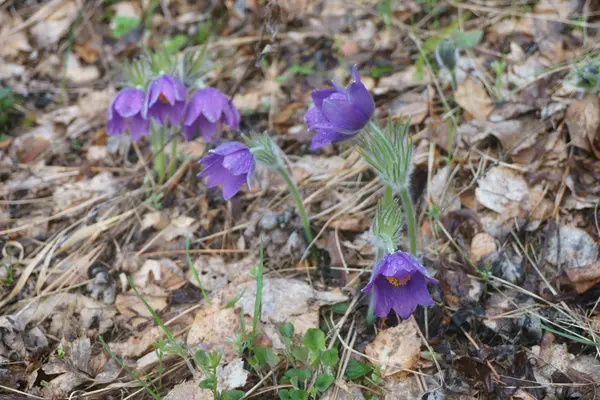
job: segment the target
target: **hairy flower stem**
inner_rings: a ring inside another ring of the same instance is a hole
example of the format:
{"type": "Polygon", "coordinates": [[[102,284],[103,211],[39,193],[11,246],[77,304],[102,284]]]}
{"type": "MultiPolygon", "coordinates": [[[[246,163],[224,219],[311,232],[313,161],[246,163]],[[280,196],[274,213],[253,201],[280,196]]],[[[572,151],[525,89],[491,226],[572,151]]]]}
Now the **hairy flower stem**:
{"type": "MultiPolygon", "coordinates": [[[[287,184],[289,189],[292,196],[296,202],[297,206],[302,222],[307,240],[310,245],[314,239],[307,214],[297,187],[295,183],[291,178],[286,170],[283,166],[278,166],[277,170],[287,184]]],[[[316,257],[316,252],[312,246],[311,253],[313,257],[316,257]]]]}
{"type": "Polygon", "coordinates": [[[393,200],[393,189],[389,186],[386,185],[384,195],[384,204],[387,206],[391,204],[393,200]]]}
{"type": "Polygon", "coordinates": [[[416,217],[411,197],[408,188],[402,188],[399,193],[402,202],[406,217],[407,221],[409,241],[410,252],[415,256],[417,255],[417,226],[416,217]]]}
{"type": "Polygon", "coordinates": [[[171,157],[169,163],[169,176],[171,177],[175,175],[177,164],[177,143],[174,137],[171,140],[171,157]]]}
{"type": "Polygon", "coordinates": [[[157,128],[153,123],[151,126],[151,138],[153,153],[153,161],[154,169],[158,177],[159,184],[162,184],[165,174],[165,155],[164,151],[165,137],[164,127],[157,128]]]}

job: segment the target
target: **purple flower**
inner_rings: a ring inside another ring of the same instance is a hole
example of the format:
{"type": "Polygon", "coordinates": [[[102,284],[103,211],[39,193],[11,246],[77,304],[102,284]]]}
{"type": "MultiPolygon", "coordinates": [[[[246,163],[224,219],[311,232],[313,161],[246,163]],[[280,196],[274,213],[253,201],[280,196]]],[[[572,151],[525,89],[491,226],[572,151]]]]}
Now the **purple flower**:
{"type": "Polygon", "coordinates": [[[151,82],[148,91],[144,107],[144,116],[147,118],[152,118],[163,125],[168,119],[172,124],[177,124],[183,116],[186,98],[186,91],[184,86],[179,80],[172,76],[167,74],[163,74],[151,82]]]}
{"type": "Polygon", "coordinates": [[[353,65],[352,70],[353,81],[345,89],[332,82],[335,87],[312,91],[312,97],[315,106],[306,113],[304,118],[310,129],[316,131],[311,144],[311,149],[317,149],[331,143],[335,143],[350,139],[359,133],[369,121],[375,110],[375,105],[373,99],[361,81],[357,66],[353,65]]]}
{"type": "Polygon", "coordinates": [[[228,200],[235,195],[244,184],[250,186],[250,182],[255,168],[255,160],[254,156],[247,146],[238,142],[229,142],[220,145],[215,149],[208,152],[210,153],[199,162],[207,167],[202,172],[197,175],[200,178],[208,176],[207,187],[212,187],[222,185],[224,199],[228,200]]]}
{"type": "Polygon", "coordinates": [[[121,90],[116,96],[107,111],[107,133],[110,135],[118,135],[123,133],[129,129],[133,140],[138,141],[141,135],[148,135],[149,131],[149,123],[142,115],[145,94],[142,90],[131,88],[127,88],[121,90]]]}
{"type": "Polygon", "coordinates": [[[197,91],[193,94],[185,110],[184,123],[184,135],[187,140],[191,140],[199,134],[201,134],[205,140],[209,141],[213,139],[222,123],[224,123],[234,130],[239,129],[240,116],[239,112],[228,98],[218,90],[214,88],[205,88],[197,91]]]}
{"type": "Polygon", "coordinates": [[[408,319],[418,305],[428,306],[434,304],[427,288],[427,281],[437,284],[437,280],[431,277],[413,256],[408,253],[398,251],[383,257],[376,265],[370,281],[361,291],[365,293],[374,292],[374,314],[382,318],[387,316],[392,308],[404,319],[408,319]]]}

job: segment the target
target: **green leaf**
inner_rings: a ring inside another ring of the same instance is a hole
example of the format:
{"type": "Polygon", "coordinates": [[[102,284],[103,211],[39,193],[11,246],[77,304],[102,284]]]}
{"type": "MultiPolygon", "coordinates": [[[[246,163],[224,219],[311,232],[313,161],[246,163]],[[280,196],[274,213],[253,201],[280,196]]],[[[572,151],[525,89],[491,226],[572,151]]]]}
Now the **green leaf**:
{"type": "Polygon", "coordinates": [[[200,382],[199,387],[203,389],[212,389],[213,385],[213,380],[211,379],[205,379],[200,382]]]}
{"type": "Polygon", "coordinates": [[[125,16],[117,15],[114,20],[113,31],[112,29],[112,34],[114,38],[118,38],[124,36],[130,31],[137,27],[141,22],[140,18],[136,17],[129,17],[125,16]]]}
{"type": "Polygon", "coordinates": [[[279,391],[278,394],[280,400],[307,400],[309,395],[305,390],[295,389],[291,389],[289,390],[285,389],[279,391]]]}
{"type": "Polygon", "coordinates": [[[238,390],[226,390],[221,393],[221,399],[224,400],[240,400],[245,394],[245,392],[238,390]]]}
{"type": "Polygon", "coordinates": [[[292,349],[292,354],[296,360],[304,364],[308,363],[309,354],[309,350],[304,347],[296,347],[292,349]]]}
{"type": "Polygon", "coordinates": [[[262,368],[266,367],[267,363],[267,347],[257,346],[254,348],[254,352],[256,359],[257,365],[262,368]]]}
{"type": "Polygon", "coordinates": [[[464,32],[465,31],[456,30],[452,35],[458,49],[465,49],[472,48],[478,44],[481,40],[483,36],[483,30],[475,30],[464,32]]]}
{"type": "Polygon", "coordinates": [[[325,348],[325,336],[323,332],[319,329],[315,328],[309,328],[305,334],[304,339],[304,346],[313,352],[319,352],[325,348]]]}
{"type": "Polygon", "coordinates": [[[297,378],[299,382],[300,381],[306,381],[310,379],[311,375],[311,371],[307,369],[293,368],[285,372],[285,373],[282,378],[282,380],[288,381],[292,379],[293,378],[297,378]]]}
{"type": "Polygon", "coordinates": [[[292,339],[294,335],[294,328],[293,324],[288,322],[280,328],[280,332],[281,336],[292,339]]]}
{"type": "Polygon", "coordinates": [[[317,376],[315,383],[315,387],[316,387],[318,391],[323,392],[328,389],[330,385],[334,382],[335,378],[334,376],[328,373],[324,373],[317,376]]]}
{"type": "Polygon", "coordinates": [[[354,380],[366,375],[370,373],[374,369],[370,366],[355,360],[351,359],[348,363],[348,365],[345,372],[346,376],[349,380],[354,380]]]}
{"type": "Polygon", "coordinates": [[[245,292],[245,288],[239,295],[231,299],[225,306],[225,308],[230,308],[234,306],[241,298],[244,294],[245,292]]]}
{"type": "Polygon", "coordinates": [[[210,36],[211,32],[211,20],[207,20],[199,24],[198,23],[197,32],[194,38],[195,43],[198,45],[202,44],[208,40],[210,36]]]}
{"type": "Polygon", "coordinates": [[[332,306],[332,310],[334,313],[343,315],[347,312],[348,308],[348,303],[339,303],[332,306]]]}
{"type": "Polygon", "coordinates": [[[339,361],[338,350],[337,348],[333,348],[323,352],[320,358],[321,362],[325,365],[329,367],[333,367],[339,361]]]}
{"type": "Polygon", "coordinates": [[[174,54],[178,52],[185,44],[187,40],[187,35],[179,34],[167,39],[162,42],[162,46],[164,50],[167,54],[174,54]]]}

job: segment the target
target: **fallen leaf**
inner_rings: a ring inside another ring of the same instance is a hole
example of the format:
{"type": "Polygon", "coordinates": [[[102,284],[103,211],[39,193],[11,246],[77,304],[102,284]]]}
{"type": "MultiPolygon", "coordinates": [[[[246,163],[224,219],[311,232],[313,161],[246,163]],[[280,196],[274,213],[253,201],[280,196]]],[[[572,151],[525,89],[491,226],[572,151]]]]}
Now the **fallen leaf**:
{"type": "Polygon", "coordinates": [[[575,267],[565,268],[565,272],[568,278],[575,286],[576,291],[579,293],[583,293],[592,287],[596,284],[600,282],[600,264],[595,263],[593,264],[587,265],[579,267],[575,267]]]}
{"type": "MultiPolygon", "coordinates": [[[[74,1],[64,1],[57,9],[55,6],[56,2],[51,2],[46,6],[53,9],[46,17],[31,28],[30,32],[35,42],[38,47],[48,47],[57,43],[69,30],[78,12],[78,7],[74,1]]],[[[43,12],[41,8],[38,12],[43,12]]]]}
{"type": "Polygon", "coordinates": [[[597,262],[598,254],[598,247],[593,238],[584,230],[568,226],[560,226],[558,235],[555,233],[550,236],[548,244],[548,253],[547,260],[554,265],[572,268],[582,267],[597,262]]]}
{"type": "MultiPolygon", "coordinates": [[[[114,305],[120,314],[128,318],[128,321],[134,328],[154,317],[152,314],[141,300],[140,300],[132,290],[126,293],[117,295],[114,305]]],[[[146,302],[158,313],[167,306],[167,292],[163,289],[154,285],[147,285],[143,288],[138,288],[146,302]]]]}
{"type": "Polygon", "coordinates": [[[565,119],[573,145],[589,152],[593,150],[596,156],[600,158],[600,106],[597,96],[591,94],[581,99],[573,100],[568,107],[565,119]]]}
{"type": "Polygon", "coordinates": [[[102,172],[91,179],[79,181],[74,183],[67,183],[56,188],[53,194],[53,198],[55,211],[61,211],[97,196],[105,196],[109,199],[117,190],[117,184],[116,180],[110,172],[102,172]]]}
{"type": "Polygon", "coordinates": [[[164,398],[164,400],[213,400],[214,398],[213,392],[207,389],[202,389],[199,387],[199,383],[191,381],[180,383],[174,386],[164,398]]]}
{"type": "Polygon", "coordinates": [[[511,169],[501,166],[497,166],[490,169],[486,175],[478,181],[478,186],[475,191],[477,201],[486,207],[501,214],[509,212],[518,214],[520,203],[526,199],[529,193],[529,188],[527,183],[523,177],[517,172],[511,169]]]}
{"type": "Polygon", "coordinates": [[[420,358],[421,340],[418,334],[416,322],[412,316],[410,319],[401,322],[396,326],[379,332],[374,341],[367,346],[365,351],[368,356],[377,360],[382,366],[382,372],[383,376],[389,376],[407,369],[412,369],[415,364],[420,358]]]}
{"type": "Polygon", "coordinates": [[[397,91],[401,91],[407,88],[417,86],[424,86],[429,85],[432,81],[431,76],[428,71],[424,71],[421,80],[417,80],[417,70],[415,66],[410,66],[405,71],[397,72],[391,75],[383,77],[379,80],[377,87],[373,90],[374,94],[379,95],[384,94],[391,90],[397,91]]]}
{"type": "Polygon", "coordinates": [[[186,279],[182,270],[175,262],[169,259],[162,259],[158,260],[146,260],[140,269],[133,274],[132,277],[134,283],[138,289],[144,289],[148,284],[155,283],[164,290],[171,290],[176,289],[184,285],[186,281],[186,279]]]}
{"type": "Polygon", "coordinates": [[[100,72],[98,68],[94,65],[83,66],[77,57],[70,52],[66,57],[65,63],[66,67],[65,76],[72,84],[77,85],[84,85],[92,83],[97,80],[100,76],[100,72]]]}
{"type": "MultiPolygon", "coordinates": [[[[257,261],[256,255],[251,255],[237,262],[226,262],[222,257],[214,256],[200,256],[194,262],[194,266],[204,289],[208,291],[216,291],[223,288],[232,283],[235,285],[240,284],[251,279],[251,270],[257,261]]],[[[195,286],[199,286],[191,270],[187,270],[187,280],[195,286]]]]}
{"type": "Polygon", "coordinates": [[[138,332],[128,337],[127,341],[119,342],[114,342],[108,343],[108,347],[118,356],[122,358],[137,358],[146,353],[158,339],[164,335],[162,328],[158,326],[154,326],[148,329],[144,329],[142,332],[138,332]]]}
{"type": "Polygon", "coordinates": [[[469,77],[459,84],[455,93],[455,99],[457,103],[477,120],[486,120],[493,109],[494,105],[492,100],[483,86],[479,81],[471,77],[469,77]]]}
{"type": "Polygon", "coordinates": [[[470,250],[471,256],[471,260],[476,263],[477,262],[488,255],[493,253],[497,251],[497,245],[495,239],[487,233],[483,232],[475,235],[471,242],[470,250]]]}
{"type": "MultiPolygon", "coordinates": [[[[223,361],[227,363],[234,359],[237,354],[232,344],[228,339],[241,332],[240,316],[238,311],[233,308],[228,308],[222,309],[217,306],[213,306],[207,309],[203,309],[198,312],[188,334],[187,341],[187,346],[194,346],[198,345],[204,350],[209,351],[219,349],[223,351],[223,361]]],[[[251,320],[247,318],[246,326],[251,326],[251,320]]]]}
{"type": "Polygon", "coordinates": [[[219,392],[227,390],[231,390],[243,387],[246,383],[249,375],[248,371],[244,370],[244,361],[240,358],[236,358],[228,363],[225,367],[219,366],[217,370],[217,379],[218,377],[217,387],[219,392]]]}
{"type": "Polygon", "coordinates": [[[446,166],[439,170],[432,179],[429,189],[431,196],[433,202],[440,207],[445,212],[449,212],[457,210],[461,208],[461,204],[460,199],[457,195],[456,191],[452,182],[449,182],[450,172],[450,166],[446,166]]]}
{"type": "Polygon", "coordinates": [[[420,90],[418,91],[413,91],[404,93],[392,101],[389,107],[389,114],[395,119],[401,118],[403,121],[410,117],[410,126],[422,123],[429,112],[428,95],[428,90],[420,90]]]}

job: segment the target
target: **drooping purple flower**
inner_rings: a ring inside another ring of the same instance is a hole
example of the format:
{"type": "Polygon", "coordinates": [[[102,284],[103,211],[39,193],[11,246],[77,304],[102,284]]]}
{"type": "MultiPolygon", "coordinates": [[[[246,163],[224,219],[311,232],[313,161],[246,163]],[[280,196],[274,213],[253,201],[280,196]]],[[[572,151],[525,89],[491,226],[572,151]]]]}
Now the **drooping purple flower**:
{"type": "Polygon", "coordinates": [[[239,142],[229,142],[220,145],[213,150],[209,151],[209,154],[199,162],[207,167],[196,176],[200,178],[208,177],[207,183],[207,187],[212,187],[222,185],[223,195],[224,199],[228,200],[236,194],[245,183],[249,186],[255,167],[255,157],[247,146],[239,142]]]}
{"type": "Polygon", "coordinates": [[[142,115],[145,94],[143,90],[131,88],[124,88],[116,96],[107,111],[107,134],[112,135],[117,135],[122,134],[129,129],[133,140],[138,141],[141,135],[148,135],[149,131],[149,122],[142,115]]]}
{"type": "Polygon", "coordinates": [[[186,92],[184,85],[176,78],[167,74],[162,74],[151,82],[149,86],[144,106],[144,115],[147,119],[151,118],[163,125],[168,120],[171,124],[176,124],[181,120],[185,108],[186,92]]]}
{"type": "Polygon", "coordinates": [[[311,144],[311,149],[317,149],[331,143],[335,143],[350,139],[359,133],[369,121],[375,111],[375,105],[372,97],[362,82],[356,64],[352,68],[353,81],[345,89],[332,82],[334,87],[312,91],[314,106],[306,113],[304,118],[310,129],[316,131],[311,144]]]}
{"type": "Polygon", "coordinates": [[[411,254],[400,251],[396,251],[383,257],[376,265],[370,281],[362,290],[365,294],[373,291],[374,309],[374,314],[382,318],[387,316],[392,308],[404,319],[408,319],[418,305],[428,306],[434,304],[427,288],[427,281],[437,284],[439,282],[430,276],[425,269],[411,254]]]}
{"type": "Polygon", "coordinates": [[[205,88],[197,91],[192,95],[188,104],[185,109],[184,122],[184,135],[187,140],[191,140],[200,134],[204,139],[208,141],[212,140],[217,133],[222,123],[227,125],[234,130],[239,130],[240,115],[237,109],[225,95],[215,88],[205,88]]]}

